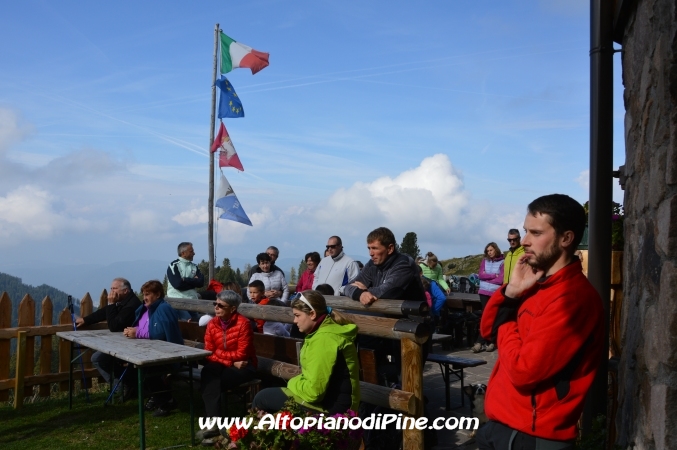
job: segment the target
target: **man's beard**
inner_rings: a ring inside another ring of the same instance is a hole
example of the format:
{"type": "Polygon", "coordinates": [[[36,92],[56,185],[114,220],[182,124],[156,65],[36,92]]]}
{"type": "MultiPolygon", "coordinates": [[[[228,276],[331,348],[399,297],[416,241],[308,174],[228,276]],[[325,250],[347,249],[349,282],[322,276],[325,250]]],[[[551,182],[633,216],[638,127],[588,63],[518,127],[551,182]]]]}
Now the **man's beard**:
{"type": "Polygon", "coordinates": [[[541,254],[537,255],[534,254],[529,257],[528,264],[536,270],[541,270],[546,272],[555,264],[562,254],[563,250],[557,246],[557,242],[555,240],[551,246],[544,250],[541,254]]]}

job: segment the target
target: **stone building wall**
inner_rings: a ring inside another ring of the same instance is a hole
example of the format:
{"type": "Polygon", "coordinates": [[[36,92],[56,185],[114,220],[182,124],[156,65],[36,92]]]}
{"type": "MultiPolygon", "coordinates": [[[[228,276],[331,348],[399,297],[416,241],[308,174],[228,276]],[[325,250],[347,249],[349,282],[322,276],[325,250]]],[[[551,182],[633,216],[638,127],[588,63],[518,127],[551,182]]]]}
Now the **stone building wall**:
{"type": "Polygon", "coordinates": [[[624,87],[626,159],[625,164],[625,211],[624,298],[622,329],[622,351],[619,369],[619,408],[616,422],[618,434],[617,443],[624,448],[649,449],[677,449],[677,2],[673,0],[639,0],[624,29],[622,65],[624,87]]]}

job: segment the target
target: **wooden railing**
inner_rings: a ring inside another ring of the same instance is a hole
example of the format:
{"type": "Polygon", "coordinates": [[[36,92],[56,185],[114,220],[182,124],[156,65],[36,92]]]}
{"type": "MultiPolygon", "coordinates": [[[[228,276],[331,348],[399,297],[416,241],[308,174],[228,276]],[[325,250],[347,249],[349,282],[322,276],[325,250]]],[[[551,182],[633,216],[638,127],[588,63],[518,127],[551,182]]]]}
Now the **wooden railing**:
{"type": "MultiPolygon", "coordinates": [[[[59,331],[68,331],[73,329],[72,318],[67,308],[57,315],[57,324],[53,324],[53,305],[49,296],[45,297],[40,304],[39,324],[36,324],[36,303],[30,295],[25,295],[19,304],[17,314],[18,320],[17,327],[11,327],[12,303],[8,294],[4,291],[0,297],[0,401],[8,401],[11,389],[14,393],[13,408],[21,408],[25,397],[50,397],[52,383],[59,383],[58,387],[59,391],[67,391],[68,387],[70,347],[68,342],[56,342],[53,336],[59,331]],[[16,355],[14,373],[10,373],[11,355],[11,342],[16,338],[16,355]],[[56,353],[58,367],[56,371],[52,372],[52,363],[56,353]],[[35,385],[39,388],[34,392],[35,385]]],[[[87,386],[91,385],[91,379],[99,374],[92,366],[89,353],[83,356],[87,386]]],[[[90,314],[93,309],[93,302],[88,292],[81,300],[78,315],[83,316],[90,314]]],[[[99,307],[107,305],[107,294],[105,289],[100,298],[99,307]]],[[[88,329],[106,328],[106,323],[88,327],[88,329]]]]}

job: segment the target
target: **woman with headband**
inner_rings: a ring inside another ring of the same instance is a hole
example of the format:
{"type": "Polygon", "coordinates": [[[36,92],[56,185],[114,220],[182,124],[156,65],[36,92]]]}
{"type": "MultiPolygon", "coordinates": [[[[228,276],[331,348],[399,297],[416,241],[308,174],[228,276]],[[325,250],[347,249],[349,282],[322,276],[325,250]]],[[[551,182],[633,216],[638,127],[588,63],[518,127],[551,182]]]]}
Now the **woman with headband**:
{"type": "Polygon", "coordinates": [[[350,409],[357,411],[360,399],[358,354],[355,345],[357,334],[357,326],[342,315],[328,307],[322,294],[313,290],[306,290],[291,304],[295,322],[300,331],[306,334],[300,357],[302,373],[289,380],[286,388],[267,388],[259,392],[253,400],[253,407],[269,412],[279,411],[291,396],[302,406],[312,410],[322,411],[330,414],[343,413],[350,409]]]}

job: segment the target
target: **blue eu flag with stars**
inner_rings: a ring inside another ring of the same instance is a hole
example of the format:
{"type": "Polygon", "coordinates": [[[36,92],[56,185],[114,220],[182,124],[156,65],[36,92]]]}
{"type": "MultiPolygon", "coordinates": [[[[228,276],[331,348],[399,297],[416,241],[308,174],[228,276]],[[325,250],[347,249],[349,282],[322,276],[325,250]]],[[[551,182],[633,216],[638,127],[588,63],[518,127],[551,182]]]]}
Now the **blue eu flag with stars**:
{"type": "Polygon", "coordinates": [[[219,103],[218,118],[231,118],[244,117],[244,111],[241,102],[232,85],[225,76],[222,76],[215,84],[221,90],[219,103]]]}

